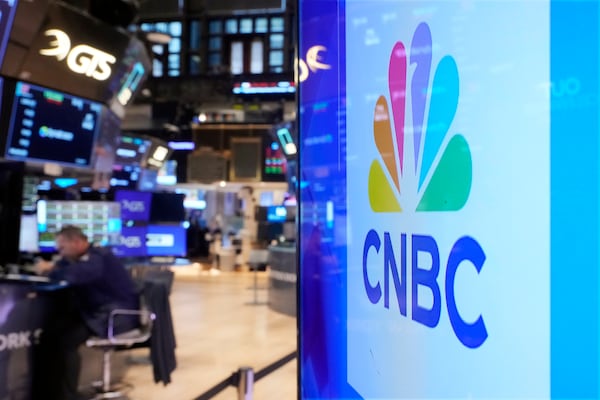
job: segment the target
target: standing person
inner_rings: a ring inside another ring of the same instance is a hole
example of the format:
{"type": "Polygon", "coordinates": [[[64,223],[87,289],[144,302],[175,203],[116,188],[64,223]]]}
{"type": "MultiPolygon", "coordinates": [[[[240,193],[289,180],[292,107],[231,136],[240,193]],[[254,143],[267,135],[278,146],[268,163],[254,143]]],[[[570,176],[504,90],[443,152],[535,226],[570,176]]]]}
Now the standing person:
{"type": "MultiPolygon", "coordinates": [[[[86,235],[76,226],[69,225],[64,227],[56,234],[56,247],[61,258],[54,263],[40,260],[36,265],[38,273],[46,275],[53,280],[66,281],[69,287],[69,301],[59,320],[54,322],[42,334],[40,341],[39,357],[35,357],[38,364],[34,376],[36,383],[34,390],[39,390],[39,395],[34,399],[63,400],[79,399],[77,392],[81,360],[78,349],[91,335],[106,337],[110,312],[116,309],[139,309],[139,296],[130,275],[121,262],[108,249],[96,248],[91,246],[86,235]]],[[[122,316],[115,319],[114,334],[137,328],[139,320],[134,316],[122,316]]]]}

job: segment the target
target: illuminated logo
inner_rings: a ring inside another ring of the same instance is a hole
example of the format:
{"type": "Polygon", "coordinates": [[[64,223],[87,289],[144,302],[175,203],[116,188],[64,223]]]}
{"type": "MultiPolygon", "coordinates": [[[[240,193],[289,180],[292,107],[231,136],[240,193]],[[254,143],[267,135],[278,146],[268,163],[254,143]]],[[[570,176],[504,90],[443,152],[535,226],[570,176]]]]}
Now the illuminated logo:
{"type": "MultiPolygon", "coordinates": [[[[427,24],[423,23],[417,27],[411,44],[409,61],[403,42],[397,42],[392,50],[388,74],[391,110],[384,95],[378,98],[375,108],[373,124],[375,142],[381,157],[373,161],[370,168],[368,182],[369,203],[373,211],[381,213],[402,212],[401,182],[412,182],[416,187],[406,198],[411,207],[418,211],[457,211],[465,205],[470,193],[472,174],[472,165],[469,147],[463,136],[455,134],[446,139],[458,105],[459,81],[456,63],[451,56],[444,56],[436,67],[431,88],[429,84],[432,59],[431,33],[427,24]],[[411,92],[413,149],[406,148],[406,93],[411,92]],[[414,151],[414,176],[408,176],[404,156],[406,151],[414,151]],[[407,69],[408,60],[414,67],[414,72],[408,88],[407,69]]],[[[410,308],[410,319],[431,329],[438,326],[442,312],[446,312],[455,336],[467,348],[477,348],[486,341],[488,334],[482,315],[466,319],[455,296],[457,271],[461,268],[474,268],[480,274],[486,258],[484,251],[478,242],[468,235],[457,238],[446,258],[442,253],[435,239],[432,235],[390,232],[380,232],[371,228],[367,233],[363,244],[362,265],[364,289],[369,300],[374,306],[383,302],[383,308],[390,309],[391,295],[395,296],[400,315],[407,317],[410,308]],[[419,292],[428,291],[433,301],[425,305],[419,292]],[[409,286],[413,296],[407,295],[409,286]],[[444,287],[444,297],[440,287],[444,287]]]]}
{"type": "Polygon", "coordinates": [[[447,55],[441,59],[435,70],[431,87],[429,87],[432,64],[432,50],[431,34],[427,24],[421,23],[415,32],[410,49],[410,59],[403,43],[397,41],[390,56],[388,76],[389,90],[389,102],[383,95],[378,98],[374,111],[373,130],[375,141],[380,157],[372,162],[369,173],[368,191],[371,208],[376,212],[399,212],[403,211],[402,194],[406,191],[417,197],[417,202],[413,205],[417,211],[457,211],[464,206],[469,196],[472,177],[472,163],[470,149],[464,137],[459,134],[450,134],[450,128],[457,109],[459,94],[459,77],[456,63],[453,57],[447,55]],[[404,156],[407,151],[414,151],[414,176],[405,180],[401,178],[409,173],[404,156]],[[406,108],[406,95],[410,90],[412,109],[412,127],[405,125],[406,108]],[[413,79],[408,83],[408,62],[414,67],[413,79]],[[408,132],[412,132],[413,149],[409,149],[408,132]],[[404,188],[402,182],[411,182],[414,187],[404,188]]]}
{"type": "Polygon", "coordinates": [[[52,48],[40,50],[40,54],[47,56],[54,56],[60,61],[65,60],[70,70],[78,74],[82,74],[97,80],[103,81],[109,78],[112,72],[110,65],[116,63],[116,58],[110,54],[85,44],[82,44],[71,47],[71,41],[68,35],[64,32],[58,29],[50,29],[43,32],[47,36],[55,38],[50,44],[52,48]]]}
{"type": "Polygon", "coordinates": [[[321,57],[320,53],[327,51],[326,47],[319,45],[317,45],[310,48],[307,52],[306,57],[306,61],[300,59],[298,67],[299,69],[299,81],[302,82],[308,79],[310,72],[316,73],[319,70],[326,70],[331,69],[331,65],[326,64],[321,61],[321,57]]]}
{"type": "Polygon", "coordinates": [[[126,236],[121,236],[120,241],[121,245],[128,248],[138,248],[142,247],[142,241],[140,237],[134,236],[130,236],[124,237],[126,236]]]}
{"type": "Polygon", "coordinates": [[[145,211],[145,205],[143,201],[138,201],[123,199],[121,202],[121,207],[126,210],[133,213],[141,213],[145,211]]]}

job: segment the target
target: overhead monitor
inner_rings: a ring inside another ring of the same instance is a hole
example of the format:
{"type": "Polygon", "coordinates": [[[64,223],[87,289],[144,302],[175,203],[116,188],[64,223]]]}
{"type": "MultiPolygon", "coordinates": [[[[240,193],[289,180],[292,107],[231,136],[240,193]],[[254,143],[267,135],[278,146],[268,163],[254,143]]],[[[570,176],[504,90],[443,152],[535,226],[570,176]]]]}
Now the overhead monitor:
{"type": "Polygon", "coordinates": [[[123,132],[121,135],[115,153],[115,157],[114,164],[121,166],[131,165],[144,166],[146,158],[149,152],[152,147],[152,143],[151,139],[144,136],[127,133],[123,132]]]}
{"type": "Polygon", "coordinates": [[[55,201],[39,200],[37,210],[37,217],[39,237],[39,249],[43,252],[51,252],[56,250],[55,244],[56,234],[65,225],[75,225],[81,228],[93,245],[102,246],[113,246],[119,244],[122,222],[121,224],[120,204],[116,202],[96,201],[55,201]]]}
{"type": "Polygon", "coordinates": [[[17,82],[13,94],[13,102],[9,120],[8,137],[5,154],[5,158],[41,163],[50,162],[80,168],[89,168],[92,160],[92,150],[94,145],[102,108],[101,104],[24,82],[17,82]]]}
{"type": "Polygon", "coordinates": [[[122,116],[122,107],[129,104],[150,72],[151,63],[145,47],[138,39],[124,29],[119,29],[95,18],[84,11],[62,2],[22,1],[19,5],[15,20],[16,29],[11,34],[8,45],[9,50],[0,70],[3,75],[27,81],[106,104],[122,116]]]}
{"type": "Polygon", "coordinates": [[[308,68],[299,89],[299,228],[298,237],[299,399],[599,399],[600,395],[600,119],[598,104],[600,88],[600,3],[596,1],[517,1],[299,0],[299,58],[310,66],[317,62],[329,68],[308,68]]]}

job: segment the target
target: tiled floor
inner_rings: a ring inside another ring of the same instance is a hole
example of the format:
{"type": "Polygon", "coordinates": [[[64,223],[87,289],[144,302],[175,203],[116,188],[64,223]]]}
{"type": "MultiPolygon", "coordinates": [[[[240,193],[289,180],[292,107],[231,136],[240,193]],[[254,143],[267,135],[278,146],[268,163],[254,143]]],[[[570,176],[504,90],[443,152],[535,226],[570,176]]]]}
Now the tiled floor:
{"type": "MultiPolygon", "coordinates": [[[[272,311],[266,304],[254,305],[253,272],[227,272],[212,274],[196,264],[192,266],[176,267],[176,275],[171,297],[171,306],[178,345],[176,351],[178,366],[171,377],[172,382],[166,386],[154,383],[151,364],[130,365],[123,380],[134,387],[127,395],[133,400],[193,400],[215,385],[229,377],[241,367],[251,367],[255,372],[296,350],[296,318],[272,311]]],[[[294,359],[272,373],[254,383],[253,400],[290,400],[296,398],[297,387],[296,378],[297,365],[294,359]]],[[[218,400],[237,399],[238,393],[236,387],[230,386],[213,398],[218,400]]],[[[259,272],[258,287],[266,287],[268,280],[266,272],[259,272]]],[[[131,355],[142,358],[148,354],[148,349],[131,350],[131,355]]],[[[267,300],[267,289],[258,289],[258,301],[263,302],[267,300]]]]}

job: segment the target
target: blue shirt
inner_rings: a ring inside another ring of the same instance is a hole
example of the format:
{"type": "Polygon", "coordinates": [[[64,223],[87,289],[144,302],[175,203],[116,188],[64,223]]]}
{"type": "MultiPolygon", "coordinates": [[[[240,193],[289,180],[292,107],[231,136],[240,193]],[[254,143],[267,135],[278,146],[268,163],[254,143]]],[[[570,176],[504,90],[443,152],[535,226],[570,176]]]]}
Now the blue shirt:
{"type": "MultiPolygon", "coordinates": [[[[75,306],[80,312],[83,319],[89,327],[96,335],[106,337],[108,324],[108,316],[113,309],[139,309],[139,297],[132,278],[119,259],[106,249],[90,247],[86,253],[78,260],[73,262],[65,259],[60,259],[49,275],[51,279],[66,281],[72,288],[76,302],[75,306]]],[[[115,333],[135,328],[139,319],[135,317],[120,317],[115,320],[115,333]]]]}

